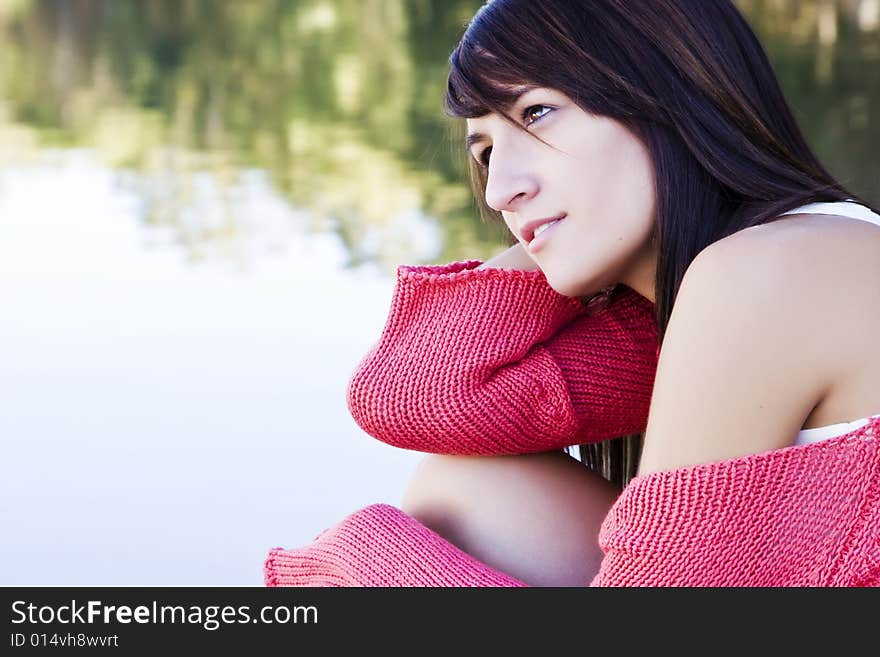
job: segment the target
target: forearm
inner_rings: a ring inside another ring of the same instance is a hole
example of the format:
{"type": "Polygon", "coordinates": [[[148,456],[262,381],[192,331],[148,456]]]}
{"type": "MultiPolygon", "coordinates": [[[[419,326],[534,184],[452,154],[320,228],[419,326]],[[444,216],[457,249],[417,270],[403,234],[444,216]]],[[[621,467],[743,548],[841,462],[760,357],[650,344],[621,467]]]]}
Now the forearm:
{"type": "Polygon", "coordinates": [[[555,293],[540,272],[479,268],[477,260],[439,266],[400,266],[392,306],[382,337],[354,371],[348,386],[348,405],[353,418],[365,432],[389,444],[407,449],[444,454],[519,454],[560,449],[568,445],[610,438],[644,429],[656,362],[656,332],[651,303],[630,290],[606,309],[593,314],[578,301],[555,293]]]}
{"type": "Polygon", "coordinates": [[[270,551],[264,563],[264,581],[267,586],[322,587],[522,587],[527,585],[504,572],[494,569],[463,551],[396,507],[385,504],[373,504],[358,510],[324,531],[306,546],[292,549],[275,548],[270,551]]]}
{"type": "Polygon", "coordinates": [[[577,424],[559,367],[542,346],[563,327],[586,312],[581,303],[552,291],[538,271],[475,270],[480,263],[471,261],[441,266],[414,267],[401,265],[389,317],[381,339],[356,369],[348,385],[349,408],[354,419],[368,434],[395,446],[429,452],[467,454],[527,453],[558,448],[571,443],[577,424]]]}

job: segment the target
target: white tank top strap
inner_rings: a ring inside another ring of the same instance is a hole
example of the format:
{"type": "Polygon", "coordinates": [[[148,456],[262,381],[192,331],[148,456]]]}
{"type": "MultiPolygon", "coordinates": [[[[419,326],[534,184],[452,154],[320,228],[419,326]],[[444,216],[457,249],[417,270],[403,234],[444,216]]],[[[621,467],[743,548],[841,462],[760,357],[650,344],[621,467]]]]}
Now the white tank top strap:
{"type": "Polygon", "coordinates": [[[874,224],[880,226],[880,214],[874,212],[867,207],[859,203],[852,200],[847,201],[827,202],[819,202],[807,204],[781,214],[780,216],[792,214],[831,214],[840,215],[869,222],[874,224]]]}
{"type": "Polygon", "coordinates": [[[840,423],[807,429],[800,430],[796,438],[795,444],[801,445],[818,442],[823,440],[840,436],[855,430],[867,424],[870,420],[880,417],[880,414],[848,422],[840,423]]]}

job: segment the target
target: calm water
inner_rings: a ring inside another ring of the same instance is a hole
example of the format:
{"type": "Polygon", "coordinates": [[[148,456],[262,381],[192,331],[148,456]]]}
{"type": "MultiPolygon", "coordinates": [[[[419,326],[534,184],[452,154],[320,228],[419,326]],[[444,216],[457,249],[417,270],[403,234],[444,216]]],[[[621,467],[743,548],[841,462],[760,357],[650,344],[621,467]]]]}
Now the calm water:
{"type": "MultiPolygon", "coordinates": [[[[0,378],[1,584],[261,584],[261,562],[269,547],[300,545],[350,511],[377,500],[396,504],[420,455],[390,448],[364,435],[349,416],[344,400],[348,376],[382,330],[391,295],[395,265],[487,257],[504,247],[503,235],[476,220],[460,153],[460,134],[441,114],[447,55],[479,2],[369,0],[232,2],[103,0],[55,1],[0,0],[0,378]]],[[[739,2],[762,38],[810,142],[832,172],[869,200],[880,203],[880,0],[845,2],[739,2]]]]}

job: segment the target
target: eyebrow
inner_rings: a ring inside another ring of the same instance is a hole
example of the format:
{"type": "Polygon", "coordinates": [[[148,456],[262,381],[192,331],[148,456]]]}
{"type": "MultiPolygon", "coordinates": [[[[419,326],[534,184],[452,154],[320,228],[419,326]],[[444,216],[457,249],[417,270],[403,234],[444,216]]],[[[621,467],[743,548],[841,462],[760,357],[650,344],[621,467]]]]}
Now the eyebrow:
{"type": "MultiPolygon", "coordinates": [[[[520,101],[522,97],[534,89],[539,88],[539,87],[532,85],[527,85],[520,87],[520,91],[503,110],[508,111],[515,107],[520,101]]],[[[487,134],[476,132],[467,135],[465,141],[465,151],[469,153],[471,148],[475,143],[488,139],[487,134]]]]}
{"type": "Polygon", "coordinates": [[[469,152],[474,143],[487,139],[487,135],[477,132],[467,135],[465,142],[465,150],[469,152]]]}

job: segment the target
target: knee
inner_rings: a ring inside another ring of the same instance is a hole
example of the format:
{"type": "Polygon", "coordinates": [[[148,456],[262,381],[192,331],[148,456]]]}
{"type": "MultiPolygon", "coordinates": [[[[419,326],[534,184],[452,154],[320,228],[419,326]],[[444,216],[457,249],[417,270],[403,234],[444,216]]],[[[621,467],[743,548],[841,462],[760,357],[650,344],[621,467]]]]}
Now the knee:
{"type": "Polygon", "coordinates": [[[584,467],[563,453],[548,452],[522,455],[472,456],[428,455],[418,463],[404,493],[402,507],[407,511],[421,512],[439,507],[449,510],[467,508],[500,497],[511,499],[519,497],[520,492],[528,496],[540,490],[550,494],[561,487],[578,489],[583,487],[584,467]]]}
{"type": "Polygon", "coordinates": [[[588,582],[602,557],[597,544],[598,527],[619,492],[615,487],[562,452],[508,456],[485,456],[473,457],[430,455],[419,462],[404,495],[402,507],[405,512],[455,545],[484,562],[529,582],[557,585],[562,582],[588,582]]]}
{"type": "Polygon", "coordinates": [[[417,515],[426,509],[442,505],[451,506],[460,502],[459,497],[465,493],[467,474],[467,459],[472,457],[440,455],[431,455],[425,457],[417,465],[403,495],[402,509],[411,515],[417,515]]]}
{"type": "Polygon", "coordinates": [[[401,506],[402,510],[452,542],[458,543],[458,534],[468,514],[472,513],[474,501],[480,499],[480,487],[485,485],[484,477],[489,460],[506,457],[482,457],[439,455],[427,455],[418,463],[404,493],[401,506]]]}
{"type": "Polygon", "coordinates": [[[582,466],[561,452],[520,455],[472,456],[428,455],[417,466],[403,496],[402,510],[453,542],[470,526],[497,522],[506,517],[516,517],[522,509],[566,502],[581,495],[584,488],[583,479],[589,476],[582,466]]]}

